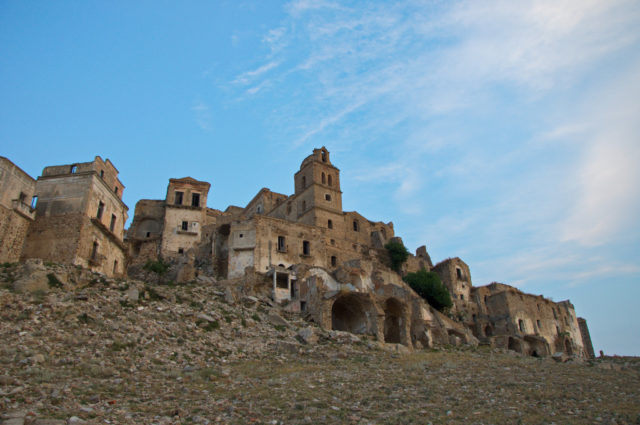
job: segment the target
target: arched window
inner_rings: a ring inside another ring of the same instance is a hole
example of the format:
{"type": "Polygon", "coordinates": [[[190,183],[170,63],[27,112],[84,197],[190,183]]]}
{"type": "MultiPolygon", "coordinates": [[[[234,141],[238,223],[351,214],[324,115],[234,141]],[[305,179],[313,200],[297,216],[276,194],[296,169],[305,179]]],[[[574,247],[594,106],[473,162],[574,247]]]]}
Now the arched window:
{"type": "Polygon", "coordinates": [[[321,177],[322,181],[322,184],[326,184],[326,176],[324,172],[323,172],[321,177]]]}
{"type": "Polygon", "coordinates": [[[323,150],[321,155],[322,161],[322,162],[326,162],[326,151],[323,150]]]}

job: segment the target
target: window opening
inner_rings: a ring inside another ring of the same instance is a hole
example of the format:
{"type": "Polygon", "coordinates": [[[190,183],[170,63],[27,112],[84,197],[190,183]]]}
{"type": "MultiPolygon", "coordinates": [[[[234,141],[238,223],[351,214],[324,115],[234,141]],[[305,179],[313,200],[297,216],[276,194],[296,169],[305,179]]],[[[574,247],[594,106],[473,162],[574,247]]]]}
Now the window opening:
{"type": "Polygon", "coordinates": [[[519,328],[521,332],[525,332],[525,325],[523,320],[521,319],[519,319],[518,322],[519,328]]]}
{"type": "Polygon", "coordinates": [[[97,212],[97,218],[100,219],[101,219],[104,211],[104,208],[105,204],[104,203],[100,201],[99,204],[97,212]]]}
{"type": "Polygon", "coordinates": [[[174,197],[174,204],[177,205],[182,205],[183,199],[183,192],[179,191],[176,191],[174,197]]]}
{"type": "Polygon", "coordinates": [[[200,205],[200,194],[196,193],[193,193],[192,196],[192,206],[195,207],[199,207],[200,205]]]}
{"type": "Polygon", "coordinates": [[[72,165],[70,169],[71,174],[72,173],[76,173],[77,171],[77,165],[72,165]]]}
{"type": "Polygon", "coordinates": [[[334,239],[330,239],[330,244],[333,246],[335,246],[335,241],[334,239]]]}
{"type": "Polygon", "coordinates": [[[35,209],[38,201],[38,197],[37,195],[32,197],[31,205],[31,209],[35,209]]]}
{"type": "Polygon", "coordinates": [[[294,280],[292,279],[290,283],[290,296],[292,299],[296,298],[297,293],[297,289],[296,280],[294,280]]]}
{"type": "Polygon", "coordinates": [[[326,162],[326,151],[322,151],[321,158],[322,158],[322,162],[326,162]]]}
{"type": "Polygon", "coordinates": [[[331,195],[329,194],[325,194],[325,200],[327,201],[331,201],[331,195]]]}
{"type": "Polygon", "coordinates": [[[462,273],[461,269],[457,268],[456,269],[456,274],[458,279],[461,279],[462,277],[462,273]]]}
{"type": "Polygon", "coordinates": [[[329,219],[328,222],[328,228],[331,229],[333,228],[333,224],[331,219],[329,219]]]}
{"type": "Polygon", "coordinates": [[[184,231],[187,231],[188,229],[188,222],[186,221],[182,221],[181,225],[181,229],[184,231]]]}
{"type": "Polygon", "coordinates": [[[460,299],[463,300],[464,300],[464,294],[460,294],[460,299]]]}
{"type": "Polygon", "coordinates": [[[306,301],[300,301],[300,308],[302,312],[305,312],[306,310],[306,301]]]}
{"type": "Polygon", "coordinates": [[[147,238],[149,238],[151,234],[150,232],[147,232],[146,235],[147,238]]]}
{"type": "Polygon", "coordinates": [[[302,176],[302,188],[304,189],[306,186],[306,176],[302,176]]]}
{"type": "Polygon", "coordinates": [[[331,266],[334,267],[337,265],[337,257],[335,256],[331,256],[331,266]]]}
{"type": "Polygon", "coordinates": [[[97,258],[98,250],[98,243],[94,241],[91,254],[91,259],[94,260],[97,258]]]}
{"type": "Polygon", "coordinates": [[[114,191],[117,196],[119,189],[116,185],[116,187],[114,187],[114,191]]]}
{"type": "Polygon", "coordinates": [[[332,186],[332,176],[329,174],[327,178],[328,184],[330,186],[332,186]]]}
{"type": "Polygon", "coordinates": [[[178,248],[178,252],[179,254],[183,254],[184,252],[184,248],[178,248]]]}
{"type": "Polygon", "coordinates": [[[113,273],[116,274],[118,270],[118,261],[116,260],[114,260],[113,267],[113,273]]]}
{"type": "Polygon", "coordinates": [[[307,256],[310,255],[310,242],[308,241],[303,241],[303,255],[307,256]]]}
{"type": "Polygon", "coordinates": [[[540,320],[536,320],[537,325],[538,329],[541,329],[542,328],[541,323],[541,321],[540,320]]]}
{"type": "Polygon", "coordinates": [[[303,200],[302,203],[302,211],[304,212],[306,209],[306,201],[303,200]]]}
{"type": "Polygon", "coordinates": [[[100,170],[100,177],[103,178],[104,178],[104,170],[100,170]]]}
{"type": "Polygon", "coordinates": [[[288,276],[288,274],[284,273],[280,273],[276,272],[276,287],[282,289],[289,289],[288,276]]]}
{"type": "Polygon", "coordinates": [[[359,224],[357,220],[354,220],[353,223],[353,230],[357,232],[358,230],[359,232],[359,224]]]}
{"type": "Polygon", "coordinates": [[[325,184],[326,182],[326,176],[324,172],[322,174],[321,180],[322,178],[322,184],[325,184]]]}
{"type": "Polygon", "coordinates": [[[110,224],[110,231],[114,231],[116,220],[116,215],[114,214],[112,214],[110,224]]]}
{"type": "Polygon", "coordinates": [[[281,252],[286,252],[286,241],[284,236],[278,236],[278,239],[277,250],[281,252]]]}

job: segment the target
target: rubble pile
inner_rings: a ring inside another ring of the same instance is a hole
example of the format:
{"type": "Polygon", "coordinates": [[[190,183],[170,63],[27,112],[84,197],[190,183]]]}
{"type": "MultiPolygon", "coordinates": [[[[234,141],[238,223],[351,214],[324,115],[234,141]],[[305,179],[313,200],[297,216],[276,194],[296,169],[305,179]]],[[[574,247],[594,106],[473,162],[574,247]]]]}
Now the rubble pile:
{"type": "Polygon", "coordinates": [[[332,423],[372,424],[385,423],[538,423],[634,423],[639,419],[640,365],[636,359],[556,362],[552,359],[536,359],[490,348],[445,349],[414,352],[399,344],[383,344],[366,337],[322,329],[287,312],[264,295],[245,293],[214,279],[184,284],[152,284],[137,280],[113,279],[82,269],[30,260],[26,264],[0,264],[0,423],[15,425],[95,424],[332,423]]]}

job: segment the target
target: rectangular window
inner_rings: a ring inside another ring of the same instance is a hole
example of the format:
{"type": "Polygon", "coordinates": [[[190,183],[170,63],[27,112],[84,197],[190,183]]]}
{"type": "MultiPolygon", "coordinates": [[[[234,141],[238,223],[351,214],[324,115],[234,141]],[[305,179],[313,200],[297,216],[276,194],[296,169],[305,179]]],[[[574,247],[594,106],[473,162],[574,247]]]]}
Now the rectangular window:
{"type": "Polygon", "coordinates": [[[357,220],[354,220],[353,223],[353,230],[357,232],[359,231],[359,224],[357,220]]]}
{"type": "Polygon", "coordinates": [[[181,225],[181,229],[184,231],[188,231],[188,222],[186,221],[182,221],[181,225]]]}
{"type": "Polygon", "coordinates": [[[98,252],[98,243],[94,241],[91,254],[91,259],[94,260],[97,258],[98,252]]]}
{"type": "Polygon", "coordinates": [[[325,200],[327,201],[331,201],[331,195],[329,194],[325,194],[325,200]]]}
{"type": "Polygon", "coordinates": [[[536,321],[538,329],[541,329],[542,328],[540,320],[538,320],[536,321]]]}
{"type": "Polygon", "coordinates": [[[303,255],[307,256],[310,255],[310,242],[308,241],[303,241],[303,255]]]}
{"type": "Polygon", "coordinates": [[[110,231],[114,231],[116,220],[116,215],[112,214],[111,218],[110,227],[110,231]]]}
{"type": "Polygon", "coordinates": [[[288,274],[284,273],[276,273],[276,287],[282,289],[289,289],[289,283],[288,274]]]}
{"type": "Polygon", "coordinates": [[[457,268],[456,269],[456,274],[458,279],[461,279],[462,277],[462,273],[461,269],[457,268]]]}
{"type": "Polygon", "coordinates": [[[192,196],[192,204],[190,204],[194,207],[199,207],[200,205],[200,194],[196,193],[193,193],[192,196]]]}
{"type": "Polygon", "coordinates": [[[176,191],[174,195],[174,204],[177,205],[182,205],[183,201],[183,192],[177,191],[176,191]]]}
{"type": "Polygon", "coordinates": [[[37,205],[38,197],[37,195],[32,197],[31,205],[31,209],[35,209],[37,205]]]}
{"type": "Polygon", "coordinates": [[[97,218],[100,219],[101,219],[104,211],[104,206],[106,205],[102,202],[99,202],[99,204],[97,212],[97,218]]]}
{"type": "Polygon", "coordinates": [[[277,250],[281,252],[286,252],[286,241],[284,236],[278,236],[278,241],[277,250]]]}
{"type": "Polygon", "coordinates": [[[335,256],[331,256],[331,266],[334,267],[337,265],[337,257],[335,256]]]}
{"type": "Polygon", "coordinates": [[[178,248],[178,252],[179,254],[183,254],[184,252],[184,248],[178,248]]]}
{"type": "Polygon", "coordinates": [[[113,269],[113,274],[117,274],[118,270],[118,261],[116,260],[114,260],[113,269]]]}

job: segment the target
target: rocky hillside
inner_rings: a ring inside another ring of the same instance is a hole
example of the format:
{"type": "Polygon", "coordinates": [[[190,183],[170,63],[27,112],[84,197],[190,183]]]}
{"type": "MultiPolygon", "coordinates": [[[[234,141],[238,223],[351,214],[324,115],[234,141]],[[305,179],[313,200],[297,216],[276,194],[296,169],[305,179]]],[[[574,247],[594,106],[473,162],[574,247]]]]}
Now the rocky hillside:
{"type": "Polygon", "coordinates": [[[346,333],[325,331],[283,311],[266,297],[253,293],[238,294],[223,282],[205,281],[177,286],[108,279],[85,270],[31,261],[24,265],[0,265],[0,414],[2,424],[248,424],[287,424],[306,423],[359,424],[446,423],[463,424],[526,423],[625,424],[640,423],[640,361],[636,358],[607,358],[586,362],[537,359],[482,347],[471,349],[444,348],[409,353],[404,346],[388,345],[346,333]]]}

